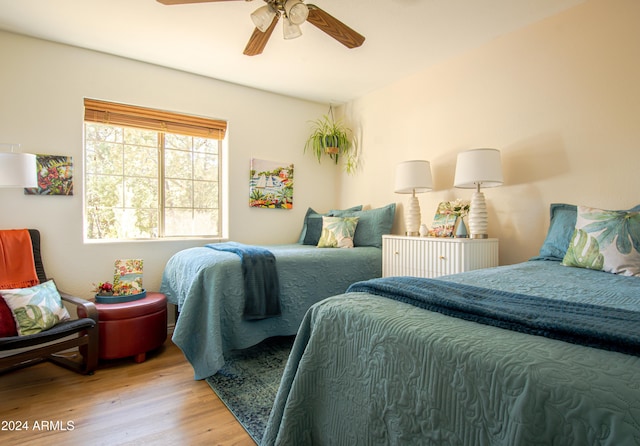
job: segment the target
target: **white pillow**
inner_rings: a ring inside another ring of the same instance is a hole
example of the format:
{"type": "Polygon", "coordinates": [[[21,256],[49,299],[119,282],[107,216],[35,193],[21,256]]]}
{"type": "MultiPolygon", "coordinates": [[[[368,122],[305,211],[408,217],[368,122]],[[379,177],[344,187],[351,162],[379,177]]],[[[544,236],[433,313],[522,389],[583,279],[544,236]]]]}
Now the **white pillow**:
{"type": "Polygon", "coordinates": [[[353,239],[359,219],[358,217],[332,217],[322,216],[323,222],[321,237],[316,247],[323,248],[353,248],[354,246],[353,239]]]}
{"type": "Polygon", "coordinates": [[[567,251],[563,260],[564,265],[600,270],[607,272],[631,276],[640,276],[640,212],[628,211],[614,211],[578,206],[575,230],[567,251]]]}
{"type": "Polygon", "coordinates": [[[16,326],[19,336],[35,334],[53,327],[60,322],[70,319],[70,315],[62,303],[60,295],[53,281],[53,279],[46,282],[29,288],[12,289],[0,290],[0,294],[5,300],[12,312],[16,322],[16,326]]]}

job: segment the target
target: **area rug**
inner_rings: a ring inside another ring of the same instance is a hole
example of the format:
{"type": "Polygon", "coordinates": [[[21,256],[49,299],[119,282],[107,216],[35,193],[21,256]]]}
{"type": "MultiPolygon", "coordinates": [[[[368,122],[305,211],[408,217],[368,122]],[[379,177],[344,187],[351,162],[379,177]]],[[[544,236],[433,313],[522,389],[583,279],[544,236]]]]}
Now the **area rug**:
{"type": "Polygon", "coordinates": [[[224,367],[216,374],[206,379],[209,385],[242,425],[257,444],[261,441],[280,382],[281,377],[294,340],[294,336],[270,338],[255,346],[248,349],[233,351],[225,355],[226,362],[224,367]]]}

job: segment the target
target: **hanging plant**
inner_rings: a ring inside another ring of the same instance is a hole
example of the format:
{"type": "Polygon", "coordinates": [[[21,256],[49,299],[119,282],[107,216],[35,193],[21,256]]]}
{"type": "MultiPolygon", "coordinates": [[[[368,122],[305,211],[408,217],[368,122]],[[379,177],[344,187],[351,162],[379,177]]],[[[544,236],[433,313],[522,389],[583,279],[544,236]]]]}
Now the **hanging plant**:
{"type": "Polygon", "coordinates": [[[341,120],[335,120],[333,116],[333,110],[331,106],[328,114],[312,122],[312,132],[306,142],[304,151],[310,150],[320,163],[323,156],[328,156],[337,165],[341,156],[346,158],[345,165],[347,173],[354,173],[356,166],[356,155],[357,149],[355,140],[351,129],[345,126],[341,120]]]}

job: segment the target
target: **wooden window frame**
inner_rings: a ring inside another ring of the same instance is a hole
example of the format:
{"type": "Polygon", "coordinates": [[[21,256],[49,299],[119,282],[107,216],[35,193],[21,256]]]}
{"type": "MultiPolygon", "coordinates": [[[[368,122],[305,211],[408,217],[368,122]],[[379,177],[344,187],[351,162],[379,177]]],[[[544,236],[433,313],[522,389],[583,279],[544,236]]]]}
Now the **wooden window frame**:
{"type": "MultiPolygon", "coordinates": [[[[155,131],[161,133],[177,134],[202,138],[215,139],[220,142],[219,149],[222,150],[222,141],[226,135],[227,125],[226,121],[136,106],[93,99],[85,98],[84,103],[85,109],[84,122],[94,123],[119,127],[129,127],[138,129],[155,131]]],[[[210,237],[201,235],[167,236],[163,235],[154,240],[165,240],[173,238],[210,237]]],[[[219,213],[217,227],[218,237],[222,235],[224,217],[219,213]]],[[[130,240],[134,241],[143,239],[90,239],[90,241],[109,241],[113,242],[130,240]]],[[[159,198],[160,206],[164,209],[163,186],[159,186],[159,198]]],[[[164,210],[159,215],[159,225],[164,228],[164,210]]],[[[220,200],[223,193],[219,188],[218,195],[219,206],[218,213],[223,209],[220,200]]],[[[164,149],[160,152],[161,164],[163,166],[164,149]]],[[[218,153],[218,157],[220,164],[222,161],[222,153],[218,153]]],[[[223,175],[221,168],[222,164],[219,165],[219,175],[223,175]]],[[[219,184],[222,177],[218,177],[219,184]]]]}
{"type": "Polygon", "coordinates": [[[226,121],[212,119],[192,115],[188,115],[136,106],[85,98],[84,103],[85,111],[84,118],[85,122],[93,122],[112,125],[117,125],[191,136],[223,140],[225,136],[227,127],[226,121]]]}

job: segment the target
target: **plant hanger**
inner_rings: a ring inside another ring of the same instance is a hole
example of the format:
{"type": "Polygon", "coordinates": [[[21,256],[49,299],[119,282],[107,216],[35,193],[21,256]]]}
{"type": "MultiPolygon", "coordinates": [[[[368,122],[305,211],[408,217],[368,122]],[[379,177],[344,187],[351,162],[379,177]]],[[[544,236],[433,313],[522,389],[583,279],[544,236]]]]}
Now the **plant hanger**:
{"type": "Polygon", "coordinates": [[[304,151],[310,150],[320,163],[323,156],[327,156],[337,165],[341,156],[347,157],[345,165],[348,173],[354,173],[356,165],[356,154],[357,150],[352,130],[343,124],[343,122],[339,119],[335,121],[332,106],[330,104],[328,113],[324,115],[320,118],[312,122],[312,132],[308,138],[305,145],[304,151]]]}

